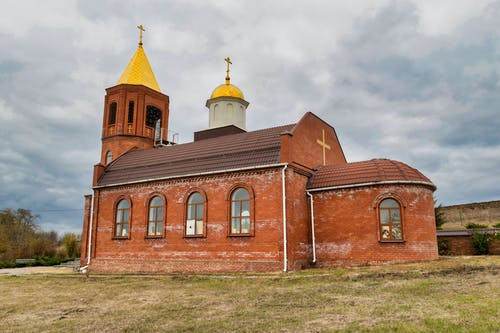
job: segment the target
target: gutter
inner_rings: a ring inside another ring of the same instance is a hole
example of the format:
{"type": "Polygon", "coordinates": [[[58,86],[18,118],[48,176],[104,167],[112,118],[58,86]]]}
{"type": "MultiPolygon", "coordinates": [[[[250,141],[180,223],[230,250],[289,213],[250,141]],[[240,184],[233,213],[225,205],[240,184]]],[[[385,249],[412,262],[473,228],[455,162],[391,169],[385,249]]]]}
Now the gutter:
{"type": "Polygon", "coordinates": [[[394,181],[386,181],[372,182],[353,184],[334,186],[317,188],[313,189],[308,189],[307,192],[315,192],[327,190],[348,188],[368,186],[378,185],[391,184],[407,184],[422,185],[431,186],[434,190],[438,188],[433,184],[433,183],[421,181],[396,180],[394,181]]]}
{"type": "Polygon", "coordinates": [[[282,171],[282,197],[283,219],[283,254],[284,252],[283,259],[283,271],[287,273],[287,259],[288,261],[287,254],[287,228],[286,207],[286,197],[285,176],[285,172],[289,164],[285,163],[283,168],[282,171]]]}
{"type": "Polygon", "coordinates": [[[205,172],[187,174],[171,176],[151,178],[142,180],[131,181],[111,184],[91,187],[93,189],[97,189],[109,187],[126,185],[142,183],[150,182],[155,181],[175,179],[182,178],[208,175],[224,173],[231,172],[243,171],[261,169],[277,167],[287,166],[287,163],[277,163],[275,164],[259,165],[251,167],[245,167],[229,169],[220,170],[205,172]]]}
{"type": "Polygon", "coordinates": [[[315,229],[314,210],[314,204],[313,195],[308,191],[306,191],[307,196],[311,197],[310,198],[311,208],[311,223],[312,243],[312,248],[313,258],[312,263],[315,264],[316,264],[317,260],[316,256],[316,252],[315,233],[315,229]]]}

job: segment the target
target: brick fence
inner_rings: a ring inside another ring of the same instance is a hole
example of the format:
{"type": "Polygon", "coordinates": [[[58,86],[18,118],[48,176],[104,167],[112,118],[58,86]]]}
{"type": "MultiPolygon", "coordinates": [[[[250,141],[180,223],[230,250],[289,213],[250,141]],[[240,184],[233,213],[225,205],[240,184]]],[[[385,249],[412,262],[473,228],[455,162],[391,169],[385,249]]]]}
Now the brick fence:
{"type": "MultiPolygon", "coordinates": [[[[450,230],[437,230],[437,237],[438,241],[445,240],[448,242],[448,249],[450,255],[473,255],[472,240],[471,236],[473,232],[492,234],[500,232],[500,228],[494,228],[490,229],[472,229],[450,230]]],[[[492,240],[489,245],[489,254],[500,255],[500,240],[492,240]]]]}

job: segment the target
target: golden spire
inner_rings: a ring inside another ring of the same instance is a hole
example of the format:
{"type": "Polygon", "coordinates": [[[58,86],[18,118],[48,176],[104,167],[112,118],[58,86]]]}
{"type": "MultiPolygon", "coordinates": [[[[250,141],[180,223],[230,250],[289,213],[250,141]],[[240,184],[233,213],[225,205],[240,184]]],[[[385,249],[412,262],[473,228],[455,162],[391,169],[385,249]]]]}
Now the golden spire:
{"type": "Polygon", "coordinates": [[[223,60],[225,60],[227,64],[226,75],[226,79],[225,77],[226,83],[226,85],[229,85],[230,83],[230,78],[229,74],[230,68],[229,70],[229,65],[232,64],[231,59],[228,57],[227,57],[223,60]]]}
{"type": "Polygon", "coordinates": [[[140,25],[136,27],[140,30],[140,38],[138,48],[125,69],[117,83],[117,84],[127,84],[142,85],[157,91],[160,92],[160,88],[156,80],[155,76],[142,46],[142,32],[145,31],[144,27],[140,25]]]}
{"type": "Polygon", "coordinates": [[[145,30],[146,31],[143,26],[142,24],[136,27],[140,30],[140,34],[139,45],[141,48],[143,44],[142,41],[142,34],[145,30]]]}

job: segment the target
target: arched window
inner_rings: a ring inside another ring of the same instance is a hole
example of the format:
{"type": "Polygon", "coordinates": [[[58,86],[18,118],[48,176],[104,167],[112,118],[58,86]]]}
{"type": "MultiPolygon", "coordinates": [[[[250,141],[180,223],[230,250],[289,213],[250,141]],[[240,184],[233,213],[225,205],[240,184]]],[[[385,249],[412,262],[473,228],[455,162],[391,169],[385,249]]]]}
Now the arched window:
{"type": "Polygon", "coordinates": [[[115,226],[115,237],[119,237],[128,238],[129,234],[130,209],[130,204],[128,200],[124,199],[118,203],[116,211],[115,226]]]}
{"type": "Polygon", "coordinates": [[[391,198],[388,198],[381,201],[379,205],[380,238],[382,240],[403,240],[402,234],[401,209],[399,203],[395,200],[391,198]]]}
{"type": "Polygon", "coordinates": [[[106,164],[108,164],[112,162],[112,153],[111,151],[107,151],[106,154],[106,164]]]}
{"type": "Polygon", "coordinates": [[[108,120],[108,125],[112,125],[116,123],[116,116],[117,108],[117,104],[116,102],[112,102],[109,107],[108,120]]]}
{"type": "Polygon", "coordinates": [[[133,123],[134,115],[134,101],[129,101],[128,114],[128,124],[133,123]]]}
{"type": "Polygon", "coordinates": [[[216,120],[217,115],[216,115],[218,108],[218,104],[215,104],[213,110],[214,110],[213,115],[213,121],[217,121],[216,120]]]}
{"type": "Polygon", "coordinates": [[[162,111],[158,108],[154,106],[150,105],[149,104],[146,108],[146,117],[145,122],[146,126],[151,127],[155,127],[156,123],[156,121],[162,117],[162,111]]]}
{"type": "Polygon", "coordinates": [[[234,190],[231,196],[231,234],[250,234],[250,220],[251,216],[250,209],[250,196],[247,190],[243,188],[238,188],[234,190]]]}
{"type": "Polygon", "coordinates": [[[164,204],[163,200],[160,196],[156,196],[151,199],[149,204],[148,227],[148,237],[157,237],[163,235],[164,210],[164,204]]]}
{"type": "Polygon", "coordinates": [[[187,236],[200,236],[204,234],[204,201],[202,196],[199,192],[195,192],[190,195],[188,200],[187,207],[186,233],[187,236]]]}

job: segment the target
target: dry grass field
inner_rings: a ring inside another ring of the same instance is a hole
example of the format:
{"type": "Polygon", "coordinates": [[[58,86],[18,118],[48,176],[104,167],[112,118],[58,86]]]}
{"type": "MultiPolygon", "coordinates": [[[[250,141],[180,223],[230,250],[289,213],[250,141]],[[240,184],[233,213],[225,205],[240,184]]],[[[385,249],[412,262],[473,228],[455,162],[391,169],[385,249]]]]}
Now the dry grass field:
{"type": "Polygon", "coordinates": [[[129,275],[91,275],[88,279],[80,275],[30,275],[22,276],[0,275],[0,332],[66,332],[81,331],[104,332],[151,332],[155,331],[198,332],[240,331],[245,332],[273,331],[284,332],[332,332],[336,331],[359,332],[367,331],[384,332],[500,332],[500,256],[446,258],[427,263],[326,270],[320,269],[286,273],[262,274],[133,276],[129,275]]]}

